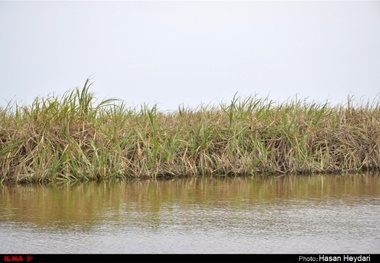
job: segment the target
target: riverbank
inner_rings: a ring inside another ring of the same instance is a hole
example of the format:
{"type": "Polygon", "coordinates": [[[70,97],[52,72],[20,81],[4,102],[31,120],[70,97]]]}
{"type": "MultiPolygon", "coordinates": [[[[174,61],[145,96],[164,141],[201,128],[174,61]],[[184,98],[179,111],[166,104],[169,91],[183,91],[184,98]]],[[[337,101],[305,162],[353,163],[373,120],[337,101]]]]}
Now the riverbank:
{"type": "Polygon", "coordinates": [[[380,170],[380,101],[357,106],[349,99],[346,105],[333,106],[296,100],[287,103],[277,104],[267,99],[260,99],[253,97],[242,99],[234,97],[229,104],[222,104],[218,107],[200,107],[194,110],[181,107],[176,112],[162,113],[155,107],[142,106],[138,109],[130,109],[120,100],[109,99],[96,103],[96,99],[89,89],[91,85],[87,79],[83,88],[69,91],[61,97],[55,96],[35,99],[31,106],[21,106],[9,104],[7,108],[0,108],[0,182],[31,183],[44,183],[62,181],[78,181],[101,180],[113,178],[167,178],[205,175],[209,176],[273,174],[291,173],[300,174],[323,173],[343,173],[380,170]]]}

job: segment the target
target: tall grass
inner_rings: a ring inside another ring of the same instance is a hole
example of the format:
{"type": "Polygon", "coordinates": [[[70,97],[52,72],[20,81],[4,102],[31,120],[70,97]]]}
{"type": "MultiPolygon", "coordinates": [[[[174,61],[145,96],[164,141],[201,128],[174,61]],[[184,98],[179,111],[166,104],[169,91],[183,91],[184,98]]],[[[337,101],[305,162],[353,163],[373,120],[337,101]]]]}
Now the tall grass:
{"type": "Polygon", "coordinates": [[[166,178],[203,175],[211,176],[293,173],[301,174],[320,173],[339,173],[380,170],[380,111],[379,102],[374,101],[365,105],[354,105],[353,98],[349,98],[347,104],[332,107],[327,104],[308,103],[297,99],[281,104],[277,104],[270,100],[253,97],[242,99],[235,95],[230,104],[221,104],[217,107],[203,107],[193,110],[180,107],[177,112],[161,113],[156,106],[151,107],[144,105],[139,109],[128,108],[121,100],[109,99],[98,102],[89,89],[91,85],[87,79],[83,87],[65,93],[62,97],[54,96],[35,99],[31,106],[10,105],[0,109],[0,180],[4,182],[44,182],[102,180],[116,177],[131,178],[166,178]]]}

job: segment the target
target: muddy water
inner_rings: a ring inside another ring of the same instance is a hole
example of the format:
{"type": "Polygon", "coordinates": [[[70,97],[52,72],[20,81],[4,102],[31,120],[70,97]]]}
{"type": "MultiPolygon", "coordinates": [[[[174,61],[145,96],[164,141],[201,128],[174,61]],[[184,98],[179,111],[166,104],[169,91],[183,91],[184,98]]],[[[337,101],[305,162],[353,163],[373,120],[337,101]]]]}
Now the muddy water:
{"type": "Polygon", "coordinates": [[[0,253],[115,253],[119,254],[146,253],[208,253],[360,253],[380,253],[380,175],[366,175],[293,176],[271,177],[225,178],[198,178],[167,181],[145,181],[90,183],[74,185],[38,186],[4,186],[0,188],[0,253]]]}

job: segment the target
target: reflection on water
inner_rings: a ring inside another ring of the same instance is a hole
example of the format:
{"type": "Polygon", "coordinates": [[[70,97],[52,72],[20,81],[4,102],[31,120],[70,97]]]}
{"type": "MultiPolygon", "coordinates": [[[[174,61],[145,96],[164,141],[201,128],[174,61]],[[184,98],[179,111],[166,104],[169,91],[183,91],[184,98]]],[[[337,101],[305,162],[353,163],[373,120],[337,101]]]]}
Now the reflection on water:
{"type": "Polygon", "coordinates": [[[53,186],[12,186],[0,188],[0,238],[2,242],[0,253],[378,253],[380,246],[380,228],[378,222],[380,211],[380,175],[365,175],[343,176],[338,175],[316,176],[249,177],[245,178],[198,178],[164,181],[108,182],[53,186]]]}

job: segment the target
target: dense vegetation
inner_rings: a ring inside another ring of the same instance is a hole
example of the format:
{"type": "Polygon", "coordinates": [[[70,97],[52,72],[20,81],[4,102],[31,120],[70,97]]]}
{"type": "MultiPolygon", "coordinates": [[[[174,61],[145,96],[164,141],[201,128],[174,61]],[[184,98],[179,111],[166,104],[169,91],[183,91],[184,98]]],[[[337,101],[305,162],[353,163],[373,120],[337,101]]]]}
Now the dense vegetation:
{"type": "Polygon", "coordinates": [[[253,97],[242,99],[235,96],[229,104],[221,104],[217,107],[201,107],[194,109],[179,107],[177,111],[169,113],[160,112],[156,106],[149,107],[145,105],[138,109],[127,107],[121,100],[109,99],[98,102],[89,90],[90,86],[88,79],[82,89],[78,88],[59,96],[35,99],[31,106],[10,105],[0,109],[0,181],[5,182],[40,182],[100,180],[119,177],[128,178],[167,178],[189,176],[211,176],[295,173],[339,173],[380,170],[380,107],[378,102],[355,106],[350,98],[345,105],[333,106],[297,100],[281,104],[277,104],[270,100],[253,97]]]}

